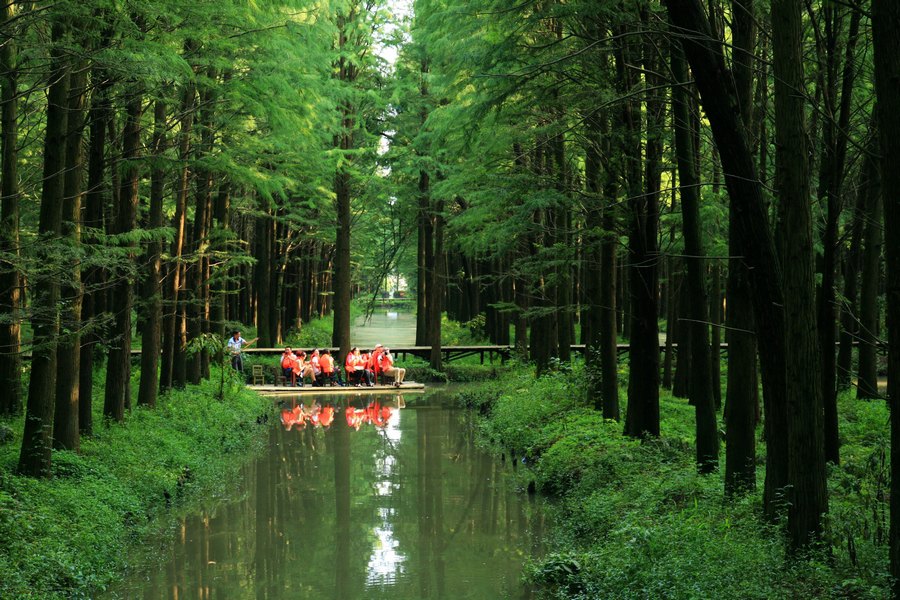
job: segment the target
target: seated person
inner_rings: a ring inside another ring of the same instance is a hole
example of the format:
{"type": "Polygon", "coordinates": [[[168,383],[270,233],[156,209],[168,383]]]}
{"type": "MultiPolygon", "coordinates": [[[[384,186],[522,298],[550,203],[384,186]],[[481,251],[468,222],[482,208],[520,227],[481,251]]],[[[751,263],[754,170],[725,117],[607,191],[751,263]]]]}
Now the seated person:
{"type": "Polygon", "coordinates": [[[381,364],[381,358],[384,348],[382,344],[377,344],[370,355],[369,364],[369,369],[372,373],[374,380],[377,384],[378,378],[382,371],[381,364]]]}
{"type": "Polygon", "coordinates": [[[322,371],[323,381],[329,382],[332,386],[336,384],[343,387],[343,383],[340,379],[340,373],[335,368],[334,360],[328,349],[323,349],[320,358],[320,363],[322,371]]]}
{"type": "Polygon", "coordinates": [[[371,355],[368,350],[364,350],[360,355],[359,363],[363,365],[364,368],[363,372],[366,384],[370,387],[374,387],[374,371],[372,366],[371,355]]]}
{"type": "Polygon", "coordinates": [[[321,376],[322,372],[320,360],[320,352],[318,349],[314,349],[311,354],[309,364],[312,370],[313,386],[320,386],[323,384],[321,376]]]}
{"type": "Polygon", "coordinates": [[[381,364],[382,372],[386,375],[394,378],[394,387],[400,387],[405,379],[406,369],[397,367],[394,366],[394,359],[389,348],[385,348],[385,349],[381,356],[381,364]]]}
{"type": "Polygon", "coordinates": [[[281,357],[281,366],[285,380],[285,385],[290,385],[293,381],[293,371],[296,358],[290,347],[286,347],[281,357]]]}
{"type": "Polygon", "coordinates": [[[357,362],[358,348],[354,347],[347,355],[345,361],[345,370],[347,374],[347,378],[348,384],[359,386],[360,382],[360,375],[356,368],[357,362]]]}
{"type": "Polygon", "coordinates": [[[296,387],[303,387],[304,382],[304,378],[308,376],[312,377],[312,367],[306,362],[306,353],[303,351],[295,351],[296,361],[293,370],[294,379],[296,387]]]}

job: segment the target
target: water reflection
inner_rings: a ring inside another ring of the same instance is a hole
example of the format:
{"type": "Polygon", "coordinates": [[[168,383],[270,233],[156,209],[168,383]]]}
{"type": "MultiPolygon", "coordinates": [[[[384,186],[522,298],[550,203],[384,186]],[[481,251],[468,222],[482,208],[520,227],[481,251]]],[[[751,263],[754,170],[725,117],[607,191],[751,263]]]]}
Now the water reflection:
{"type": "Polygon", "coordinates": [[[183,519],[164,565],[133,576],[112,597],[155,599],[254,598],[258,599],[453,598],[489,599],[529,597],[518,581],[525,554],[542,549],[543,514],[527,497],[513,491],[506,482],[506,468],[475,447],[475,427],[470,414],[444,407],[440,396],[426,397],[403,409],[402,398],[387,396],[337,400],[329,396],[283,407],[285,424],[272,427],[267,455],[247,466],[232,500],[206,513],[183,519]],[[367,416],[358,430],[347,420],[348,408],[367,416]]]}

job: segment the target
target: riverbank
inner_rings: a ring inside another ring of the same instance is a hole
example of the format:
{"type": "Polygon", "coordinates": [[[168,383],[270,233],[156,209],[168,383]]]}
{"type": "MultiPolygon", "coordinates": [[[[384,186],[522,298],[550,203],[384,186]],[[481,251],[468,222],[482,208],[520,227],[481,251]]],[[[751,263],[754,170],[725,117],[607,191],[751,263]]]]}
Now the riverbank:
{"type": "MultiPolygon", "coordinates": [[[[155,409],[134,408],[121,425],[104,426],[101,413],[95,413],[95,436],[83,440],[80,454],[58,450],[53,457],[53,478],[39,481],[14,474],[20,445],[21,419],[2,423],[6,436],[0,447],[0,555],[0,598],[91,598],[120,576],[128,550],[202,499],[222,495],[240,466],[255,454],[265,432],[261,424],[271,411],[271,401],[238,387],[231,388],[222,402],[216,400],[217,379],[162,395],[155,409]]],[[[102,401],[93,405],[101,410],[102,401]]]]}
{"type": "Polygon", "coordinates": [[[693,461],[694,408],[666,394],[661,398],[662,438],[643,443],[622,436],[622,424],[604,420],[582,400],[584,388],[581,371],[535,379],[528,370],[512,370],[496,380],[460,392],[460,399],[483,414],[481,430],[484,441],[528,467],[520,470],[520,483],[554,499],[556,516],[549,555],[526,568],[528,579],[556,598],[889,598],[886,499],[889,469],[886,453],[889,447],[888,412],[883,402],[859,402],[845,394],[840,399],[842,466],[830,468],[829,553],[787,562],[782,534],[760,517],[765,448],[759,435],[757,482],[760,490],[738,499],[724,499],[722,470],[709,476],[697,476],[693,461]]]}

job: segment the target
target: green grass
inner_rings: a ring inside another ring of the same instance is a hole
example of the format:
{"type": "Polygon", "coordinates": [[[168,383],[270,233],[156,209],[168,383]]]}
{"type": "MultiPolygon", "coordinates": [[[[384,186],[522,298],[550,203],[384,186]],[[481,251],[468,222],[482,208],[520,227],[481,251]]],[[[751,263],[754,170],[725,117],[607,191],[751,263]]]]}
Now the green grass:
{"type": "MultiPolygon", "coordinates": [[[[18,456],[22,418],[1,425],[16,435],[0,448],[0,598],[91,598],[120,576],[127,553],[197,500],[223,493],[241,464],[254,454],[262,435],[256,419],[270,410],[270,403],[238,386],[231,386],[224,402],[215,401],[216,379],[162,396],[156,409],[134,408],[123,424],[104,425],[99,409],[95,413],[95,436],[82,441],[81,453],[58,451],[53,454],[53,478],[39,481],[14,474],[18,456]]],[[[95,398],[94,408],[102,408],[102,388],[95,398]]]]}
{"type": "Polygon", "coordinates": [[[664,394],[661,399],[662,438],[642,443],[622,436],[622,424],[605,420],[584,402],[584,378],[578,365],[572,375],[554,374],[535,380],[528,368],[509,371],[498,379],[460,392],[461,400],[485,414],[481,429],[485,441],[499,451],[509,453],[528,468],[518,470],[521,487],[531,485],[550,498],[553,518],[551,551],[544,558],[532,560],[526,570],[528,579],[554,598],[890,598],[887,559],[888,412],[883,402],[857,402],[846,393],[840,397],[842,466],[829,468],[828,550],[802,559],[786,559],[786,546],[780,528],[764,521],[761,515],[764,451],[759,431],[758,491],[738,499],[724,498],[723,472],[698,476],[694,464],[694,412],[687,402],[664,394]]]}

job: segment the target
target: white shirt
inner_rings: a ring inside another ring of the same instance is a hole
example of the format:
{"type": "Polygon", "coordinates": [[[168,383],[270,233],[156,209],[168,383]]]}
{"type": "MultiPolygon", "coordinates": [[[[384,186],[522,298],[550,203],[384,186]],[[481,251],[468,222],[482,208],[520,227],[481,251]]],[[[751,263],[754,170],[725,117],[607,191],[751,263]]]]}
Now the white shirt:
{"type": "Polygon", "coordinates": [[[242,346],[247,343],[244,338],[240,337],[236,340],[233,336],[227,341],[227,346],[230,350],[232,354],[240,354],[242,346]]]}

